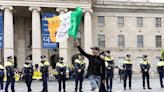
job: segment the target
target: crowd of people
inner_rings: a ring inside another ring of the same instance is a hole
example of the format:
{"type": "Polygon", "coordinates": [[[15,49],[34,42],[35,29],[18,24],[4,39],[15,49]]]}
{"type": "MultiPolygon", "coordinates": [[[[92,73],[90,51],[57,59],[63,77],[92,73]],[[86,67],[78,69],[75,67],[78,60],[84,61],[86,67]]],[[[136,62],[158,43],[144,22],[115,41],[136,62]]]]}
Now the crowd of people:
{"type": "MultiPolygon", "coordinates": [[[[59,59],[57,63],[56,64],[55,69],[52,68],[47,60],[45,55],[42,55],[40,64],[35,66],[32,63],[32,62],[31,58],[27,57],[26,61],[23,66],[23,69],[16,69],[14,66],[13,59],[11,56],[7,57],[7,61],[4,66],[0,64],[0,89],[3,90],[3,81],[6,81],[5,90],[5,92],[8,92],[8,88],[11,83],[11,92],[15,92],[15,81],[23,81],[25,82],[28,89],[27,92],[32,92],[31,85],[34,79],[35,80],[41,80],[43,84],[43,88],[40,92],[48,92],[48,80],[55,79],[55,77],[58,81],[59,86],[58,87],[58,91],[61,92],[61,91],[66,92],[66,83],[67,79],[70,79],[75,81],[75,91],[73,92],[83,92],[83,83],[85,70],[86,66],[86,62],[84,58],[85,56],[88,60],[88,64],[89,63],[87,70],[87,74],[86,74],[90,82],[91,86],[91,91],[94,92],[112,92],[113,85],[114,71],[116,69],[118,69],[119,73],[120,81],[123,80],[123,86],[125,91],[127,88],[127,80],[129,80],[128,86],[131,91],[132,87],[132,75],[133,69],[132,71],[133,66],[133,62],[131,59],[131,55],[129,54],[126,55],[126,59],[123,62],[122,67],[118,66],[115,65],[115,63],[114,59],[110,54],[110,50],[101,52],[99,48],[97,47],[91,47],[92,53],[93,54],[89,54],[84,51],[80,46],[77,40],[76,39],[75,43],[80,53],[78,56],[78,58],[74,60],[74,64],[70,66],[69,66],[63,62],[64,58],[63,57],[59,57],[59,59]]],[[[149,72],[151,63],[147,60],[147,55],[143,55],[143,59],[140,63],[141,72],[142,76],[143,84],[142,86],[145,91],[146,88],[151,89],[150,85],[150,79],[149,72]],[[147,80],[147,88],[145,85],[145,80],[147,80]]],[[[164,62],[163,58],[160,58],[160,62],[157,63],[157,70],[159,74],[159,76],[161,88],[164,88],[163,82],[162,78],[164,77],[164,62]]]]}

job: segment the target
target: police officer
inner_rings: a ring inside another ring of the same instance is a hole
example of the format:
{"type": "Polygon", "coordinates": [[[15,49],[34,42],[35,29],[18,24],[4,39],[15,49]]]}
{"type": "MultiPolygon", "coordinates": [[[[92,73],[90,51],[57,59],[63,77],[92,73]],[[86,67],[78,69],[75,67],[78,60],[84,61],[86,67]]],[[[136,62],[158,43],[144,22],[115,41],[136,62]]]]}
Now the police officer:
{"type": "Polygon", "coordinates": [[[26,92],[31,92],[32,91],[31,86],[33,73],[33,66],[31,61],[29,57],[28,57],[24,65],[24,70],[23,68],[24,71],[23,72],[25,80],[26,86],[27,84],[28,91],[26,92]]]}
{"type": "Polygon", "coordinates": [[[159,76],[161,88],[164,88],[163,82],[162,78],[164,77],[164,60],[163,62],[162,58],[160,58],[158,63],[157,64],[157,70],[159,74],[159,76]]]}
{"type": "Polygon", "coordinates": [[[41,92],[48,92],[48,86],[47,82],[49,74],[49,63],[50,62],[46,61],[46,57],[47,56],[43,55],[41,57],[40,70],[41,74],[42,72],[42,76],[43,88],[41,92]]]}
{"type": "Polygon", "coordinates": [[[106,81],[107,89],[109,92],[112,92],[112,90],[113,78],[114,66],[115,65],[113,57],[110,55],[110,51],[106,51],[105,54],[105,58],[106,64],[107,70],[106,68],[107,72],[107,77],[106,81]],[[110,84],[109,86],[109,82],[110,80],[110,84]]]}
{"type": "Polygon", "coordinates": [[[0,64],[0,90],[3,90],[3,85],[4,73],[4,68],[2,64],[0,64]]]}
{"type": "Polygon", "coordinates": [[[56,65],[56,68],[58,73],[57,77],[59,85],[59,90],[58,88],[59,92],[61,92],[61,84],[63,81],[63,92],[66,92],[66,87],[65,83],[66,79],[66,75],[68,74],[68,68],[66,64],[64,64],[63,60],[64,58],[63,57],[59,57],[59,61],[56,65]]]}
{"type": "Polygon", "coordinates": [[[132,73],[132,67],[133,63],[131,59],[130,58],[131,56],[129,54],[125,56],[128,58],[123,62],[124,78],[124,90],[126,90],[126,86],[127,78],[129,78],[129,89],[131,89],[131,85],[132,73]]]}
{"type": "Polygon", "coordinates": [[[149,77],[150,63],[147,59],[147,55],[143,55],[143,60],[144,61],[140,62],[141,71],[142,73],[143,85],[143,89],[145,89],[145,78],[147,78],[147,85],[148,89],[152,89],[150,86],[149,77]]]}
{"type": "Polygon", "coordinates": [[[75,92],[77,92],[78,87],[78,83],[80,80],[80,85],[79,92],[83,92],[82,89],[83,78],[85,66],[84,56],[80,54],[79,56],[78,54],[78,59],[76,59],[74,63],[75,71],[75,92]]]}
{"type": "Polygon", "coordinates": [[[12,56],[8,56],[10,57],[7,57],[7,62],[5,63],[6,73],[7,79],[5,88],[5,92],[8,92],[8,88],[10,83],[11,83],[11,91],[14,92],[15,92],[14,85],[15,81],[14,74],[15,76],[14,72],[15,74],[14,69],[14,65],[12,61],[12,56]]]}

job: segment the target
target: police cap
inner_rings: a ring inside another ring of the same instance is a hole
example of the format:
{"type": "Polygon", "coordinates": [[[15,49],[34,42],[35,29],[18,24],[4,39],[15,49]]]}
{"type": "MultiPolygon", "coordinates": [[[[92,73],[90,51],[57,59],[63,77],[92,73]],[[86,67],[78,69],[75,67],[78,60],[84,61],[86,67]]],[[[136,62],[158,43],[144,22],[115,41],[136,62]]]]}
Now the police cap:
{"type": "Polygon", "coordinates": [[[99,54],[105,56],[105,52],[102,52],[99,54]]]}
{"type": "Polygon", "coordinates": [[[109,53],[112,51],[108,50],[105,52],[109,53]]]}
{"type": "Polygon", "coordinates": [[[63,57],[59,57],[59,60],[64,60],[64,58],[63,57]]]}
{"type": "Polygon", "coordinates": [[[8,56],[7,59],[12,59],[12,56],[8,56]]]}
{"type": "Polygon", "coordinates": [[[147,58],[147,55],[143,55],[144,58],[147,58]]]}
{"type": "Polygon", "coordinates": [[[125,56],[129,57],[132,55],[128,54],[125,56]]]}
{"type": "Polygon", "coordinates": [[[47,57],[44,55],[41,56],[42,60],[43,59],[47,57]]]}

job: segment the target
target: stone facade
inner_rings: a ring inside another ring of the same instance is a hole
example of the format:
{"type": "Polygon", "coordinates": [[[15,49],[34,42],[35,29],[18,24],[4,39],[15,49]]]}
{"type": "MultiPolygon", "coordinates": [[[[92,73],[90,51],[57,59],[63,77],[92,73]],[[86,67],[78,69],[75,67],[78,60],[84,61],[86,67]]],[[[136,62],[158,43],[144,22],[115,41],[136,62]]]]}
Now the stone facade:
{"type": "Polygon", "coordinates": [[[164,8],[162,7],[163,3],[154,3],[146,2],[143,0],[145,2],[131,2],[134,0],[129,0],[125,2],[125,0],[112,0],[108,1],[102,0],[97,0],[97,1],[94,5],[94,11],[92,19],[93,19],[92,23],[93,31],[92,33],[93,37],[93,45],[98,45],[98,35],[101,34],[105,35],[105,48],[101,48],[104,50],[111,50],[111,54],[114,58],[116,62],[116,64],[121,65],[122,65],[122,61],[126,54],[131,54],[132,58],[134,62],[134,71],[137,73],[141,72],[137,69],[140,69],[139,64],[142,59],[142,55],[146,54],[147,56],[148,54],[148,59],[151,63],[152,69],[151,67],[151,71],[156,71],[156,64],[158,60],[158,59],[161,55],[161,51],[164,46],[163,40],[164,40],[163,34],[164,26],[163,21],[164,23],[164,8]],[[124,35],[125,39],[125,46],[123,47],[118,47],[118,35],[124,35]],[[143,35],[143,48],[138,48],[137,45],[137,35],[143,35]],[[162,44],[160,48],[156,48],[156,40],[155,36],[160,34],[161,38],[161,44],[162,44]],[[137,27],[137,17],[142,17],[143,19],[143,27],[137,27]],[[118,23],[118,17],[124,17],[124,26],[119,28],[118,23]],[[104,25],[99,25],[98,22],[98,17],[100,16],[104,16],[105,20],[104,25]],[[155,17],[156,18],[161,18],[161,27],[156,27],[155,17]],[[101,2],[104,1],[103,3],[101,2]]]}

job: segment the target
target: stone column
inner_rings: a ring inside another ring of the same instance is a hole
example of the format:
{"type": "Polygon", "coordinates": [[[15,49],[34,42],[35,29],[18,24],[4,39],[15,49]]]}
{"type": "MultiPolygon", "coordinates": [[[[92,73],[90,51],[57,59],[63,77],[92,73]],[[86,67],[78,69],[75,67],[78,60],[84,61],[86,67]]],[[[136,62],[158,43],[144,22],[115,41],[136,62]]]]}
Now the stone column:
{"type": "Polygon", "coordinates": [[[33,64],[39,64],[41,60],[40,56],[41,58],[41,23],[40,19],[41,21],[40,17],[40,13],[41,9],[40,7],[29,7],[29,10],[32,11],[32,58],[33,64]]]}
{"type": "Polygon", "coordinates": [[[7,57],[10,56],[12,56],[14,59],[14,39],[13,32],[14,34],[13,30],[14,32],[13,27],[13,10],[12,12],[13,8],[12,6],[2,6],[1,9],[4,10],[4,64],[7,60],[7,57]]]}
{"type": "Polygon", "coordinates": [[[91,13],[94,11],[86,9],[85,9],[83,10],[84,14],[84,49],[86,52],[91,54],[91,50],[90,49],[92,46],[92,27],[91,23],[92,25],[91,17],[91,13]]]}
{"type": "MultiPolygon", "coordinates": [[[[92,47],[92,24],[91,26],[92,22],[91,19],[91,15],[93,11],[88,9],[85,9],[83,10],[84,14],[84,49],[87,53],[91,54],[92,53],[90,48],[92,47]]],[[[87,61],[86,64],[87,67],[89,63],[88,64],[88,59],[85,58],[85,61],[87,61]]]]}
{"type": "MultiPolygon", "coordinates": [[[[69,52],[68,54],[68,48],[69,50],[68,45],[68,40],[64,41],[59,43],[59,57],[63,57],[64,58],[64,62],[68,64],[70,60],[68,56],[69,52]]],[[[60,13],[58,14],[61,15],[68,11],[68,9],[64,8],[57,8],[56,11],[60,13]]]]}
{"type": "Polygon", "coordinates": [[[17,55],[18,67],[22,67],[25,61],[25,31],[27,31],[23,28],[25,28],[25,18],[23,17],[19,18],[18,16],[17,18],[17,22],[18,22],[16,26],[17,28],[16,32],[17,30],[17,35],[16,33],[17,37],[17,41],[14,42],[17,44],[17,46],[16,44],[17,48],[17,55]]]}

